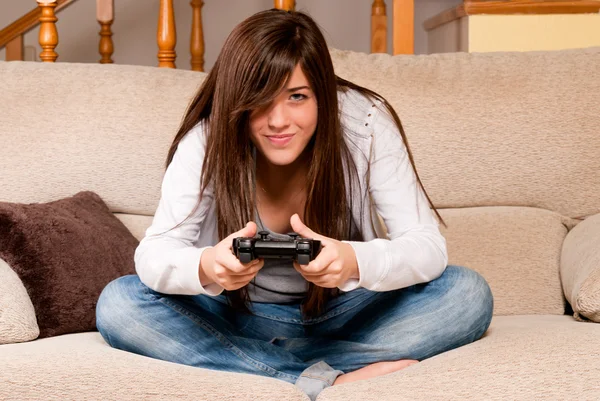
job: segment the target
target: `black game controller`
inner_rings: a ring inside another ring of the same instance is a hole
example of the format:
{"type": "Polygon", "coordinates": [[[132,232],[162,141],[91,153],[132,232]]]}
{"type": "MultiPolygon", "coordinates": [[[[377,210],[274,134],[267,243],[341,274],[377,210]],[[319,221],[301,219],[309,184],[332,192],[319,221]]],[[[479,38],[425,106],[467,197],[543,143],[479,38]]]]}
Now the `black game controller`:
{"type": "Polygon", "coordinates": [[[318,240],[314,240],[306,238],[299,238],[299,234],[295,233],[288,233],[290,240],[277,240],[269,239],[269,231],[259,231],[260,238],[254,237],[239,237],[233,239],[233,252],[242,263],[248,263],[258,258],[275,259],[286,259],[295,260],[301,265],[306,265],[317,256],[321,249],[321,242],[318,240]]]}

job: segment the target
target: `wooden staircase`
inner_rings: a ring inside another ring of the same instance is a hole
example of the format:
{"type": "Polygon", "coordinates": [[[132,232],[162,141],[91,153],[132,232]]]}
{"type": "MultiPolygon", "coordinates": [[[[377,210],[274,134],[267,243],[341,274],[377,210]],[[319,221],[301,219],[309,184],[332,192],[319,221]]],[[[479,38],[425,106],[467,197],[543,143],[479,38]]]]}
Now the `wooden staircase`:
{"type": "MultiPolygon", "coordinates": [[[[54,62],[59,57],[55,49],[60,41],[56,24],[58,12],[66,8],[78,0],[37,0],[38,6],[5,28],[0,31],[0,49],[6,47],[6,61],[24,60],[24,35],[35,27],[40,26],[39,41],[41,48],[40,59],[44,62],[54,62]]],[[[158,67],[176,68],[176,56],[175,48],[177,37],[173,0],[160,0],[157,30],[158,60],[158,67]]],[[[414,0],[393,0],[393,54],[414,54],[414,0]]],[[[114,0],[96,0],[97,20],[100,26],[100,38],[99,43],[100,63],[113,63],[112,56],[114,49],[111,27],[114,20],[114,0]]],[[[202,24],[202,14],[203,0],[190,0],[192,21],[190,48],[192,71],[204,71],[204,36],[202,24]]],[[[371,53],[385,53],[387,49],[387,16],[385,0],[373,0],[371,8],[371,53]]],[[[274,0],[274,8],[289,10],[295,9],[295,0],[274,0]]]]}

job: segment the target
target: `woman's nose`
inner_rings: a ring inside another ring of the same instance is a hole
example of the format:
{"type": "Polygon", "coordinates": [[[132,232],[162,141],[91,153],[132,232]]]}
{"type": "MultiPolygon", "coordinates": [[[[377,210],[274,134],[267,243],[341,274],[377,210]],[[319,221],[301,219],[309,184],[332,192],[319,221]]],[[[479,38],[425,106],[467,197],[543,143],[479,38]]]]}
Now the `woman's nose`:
{"type": "Polygon", "coordinates": [[[287,129],[289,125],[289,117],[286,110],[285,105],[281,104],[277,105],[274,105],[271,109],[268,116],[268,124],[270,129],[278,132],[287,129]]]}

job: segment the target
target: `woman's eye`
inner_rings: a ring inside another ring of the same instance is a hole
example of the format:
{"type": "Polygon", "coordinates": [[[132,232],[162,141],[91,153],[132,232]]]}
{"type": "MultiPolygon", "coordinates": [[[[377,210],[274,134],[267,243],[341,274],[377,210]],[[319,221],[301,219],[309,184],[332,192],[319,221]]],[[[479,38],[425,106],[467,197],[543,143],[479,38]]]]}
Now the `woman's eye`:
{"type": "Polygon", "coordinates": [[[298,101],[304,100],[308,97],[303,94],[299,94],[299,93],[297,94],[293,94],[290,96],[291,100],[298,101]]]}

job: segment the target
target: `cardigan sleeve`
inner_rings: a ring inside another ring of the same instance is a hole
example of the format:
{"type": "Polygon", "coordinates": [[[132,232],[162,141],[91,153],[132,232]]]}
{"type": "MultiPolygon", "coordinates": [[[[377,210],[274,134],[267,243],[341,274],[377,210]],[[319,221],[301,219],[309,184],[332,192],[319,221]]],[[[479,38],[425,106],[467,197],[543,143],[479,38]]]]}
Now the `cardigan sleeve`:
{"type": "Polygon", "coordinates": [[[399,131],[392,118],[380,102],[372,122],[372,153],[370,157],[370,180],[369,191],[376,210],[383,220],[388,230],[388,240],[380,238],[365,242],[347,241],[354,249],[357,259],[360,279],[350,279],[339,288],[347,292],[360,286],[373,291],[388,291],[430,281],[440,276],[447,266],[448,258],[445,238],[440,233],[437,222],[412,168],[407,151],[399,131]]]}
{"type": "Polygon", "coordinates": [[[219,295],[224,289],[214,282],[204,287],[200,284],[199,267],[202,254],[208,247],[195,247],[194,244],[199,237],[201,224],[205,218],[213,195],[207,189],[198,208],[194,209],[198,201],[201,187],[200,178],[205,151],[205,145],[201,125],[198,125],[187,133],[179,143],[173,158],[166,171],[161,186],[161,197],[151,225],[146,231],[145,235],[136,249],[134,258],[136,271],[142,282],[155,291],[168,294],[194,295],[203,294],[214,296],[219,295]]]}

